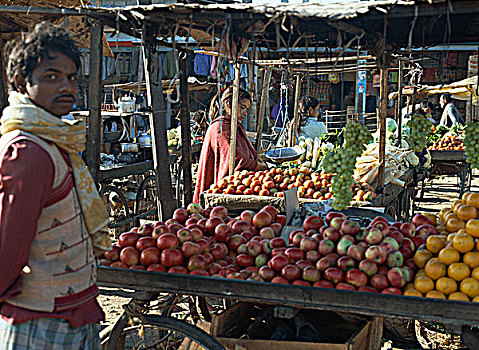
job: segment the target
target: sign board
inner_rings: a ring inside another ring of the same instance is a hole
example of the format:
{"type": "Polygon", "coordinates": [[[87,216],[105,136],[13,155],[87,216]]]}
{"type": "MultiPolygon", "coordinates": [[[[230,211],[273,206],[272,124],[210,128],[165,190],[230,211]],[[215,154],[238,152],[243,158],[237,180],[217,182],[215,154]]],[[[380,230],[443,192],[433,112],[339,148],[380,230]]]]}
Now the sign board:
{"type": "Polygon", "coordinates": [[[286,214],[286,222],[289,223],[294,215],[295,211],[299,206],[299,202],[297,192],[297,188],[295,187],[291,189],[284,192],[284,202],[286,214]]]}

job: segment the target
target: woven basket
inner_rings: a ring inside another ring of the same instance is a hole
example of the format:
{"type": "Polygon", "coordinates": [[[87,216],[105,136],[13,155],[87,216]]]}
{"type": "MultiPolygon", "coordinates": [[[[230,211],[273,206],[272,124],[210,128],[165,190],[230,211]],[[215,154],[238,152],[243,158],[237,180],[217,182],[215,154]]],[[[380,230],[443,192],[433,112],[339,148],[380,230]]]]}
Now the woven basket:
{"type": "Polygon", "coordinates": [[[433,349],[456,350],[468,350],[467,346],[463,343],[460,335],[456,335],[448,333],[439,325],[434,323],[424,322],[416,320],[415,323],[416,336],[423,349],[433,349]]]}
{"type": "Polygon", "coordinates": [[[384,323],[383,337],[391,341],[394,348],[409,349],[416,349],[420,348],[420,344],[418,342],[416,338],[415,325],[415,321],[410,319],[404,319],[393,317],[384,317],[384,323]]]}

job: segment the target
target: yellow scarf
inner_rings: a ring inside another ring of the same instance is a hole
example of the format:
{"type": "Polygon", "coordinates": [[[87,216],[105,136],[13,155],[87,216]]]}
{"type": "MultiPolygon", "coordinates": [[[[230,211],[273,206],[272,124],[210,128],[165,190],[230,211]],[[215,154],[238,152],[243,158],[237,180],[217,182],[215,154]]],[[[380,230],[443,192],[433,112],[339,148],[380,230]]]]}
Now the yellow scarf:
{"type": "Polygon", "coordinates": [[[27,96],[16,92],[11,92],[9,96],[9,106],[4,109],[0,122],[0,131],[2,135],[10,131],[21,130],[33,134],[38,137],[52,142],[67,151],[73,170],[73,175],[76,189],[86,226],[92,239],[96,256],[112,248],[107,228],[109,220],[104,204],[98,193],[90,173],[78,153],[85,149],[86,137],[85,126],[64,121],[32,103],[27,96]]]}

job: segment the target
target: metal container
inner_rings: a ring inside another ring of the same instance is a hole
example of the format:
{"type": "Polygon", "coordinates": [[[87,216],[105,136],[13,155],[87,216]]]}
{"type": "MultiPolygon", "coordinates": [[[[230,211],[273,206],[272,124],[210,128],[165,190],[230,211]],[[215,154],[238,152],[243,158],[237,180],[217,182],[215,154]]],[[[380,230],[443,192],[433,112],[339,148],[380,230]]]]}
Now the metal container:
{"type": "Polygon", "coordinates": [[[134,153],[139,152],[139,144],[135,143],[121,143],[121,152],[124,153],[134,153]]]}
{"type": "Polygon", "coordinates": [[[137,140],[141,147],[151,147],[152,145],[151,135],[150,135],[146,133],[141,133],[137,140]]]}

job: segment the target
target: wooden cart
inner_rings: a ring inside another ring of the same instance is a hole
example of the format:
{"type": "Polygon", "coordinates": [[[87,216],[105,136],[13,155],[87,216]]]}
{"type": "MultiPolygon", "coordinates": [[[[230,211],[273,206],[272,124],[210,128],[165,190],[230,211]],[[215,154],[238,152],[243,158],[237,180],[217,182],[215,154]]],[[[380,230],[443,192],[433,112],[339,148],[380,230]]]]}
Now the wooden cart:
{"type": "Polygon", "coordinates": [[[450,150],[440,151],[433,150],[430,151],[432,164],[430,171],[429,177],[422,182],[421,195],[421,200],[423,197],[426,184],[426,180],[430,180],[432,182],[435,177],[444,176],[453,176],[457,178],[460,198],[464,192],[470,189],[472,180],[472,169],[469,163],[466,162],[465,151],[454,151],[450,150]]]}
{"type": "Polygon", "coordinates": [[[129,304],[125,312],[114,326],[105,341],[107,345],[106,349],[115,349],[120,335],[129,325],[128,321],[130,317],[136,317],[136,323],[140,319],[144,325],[151,321],[155,326],[173,330],[183,329],[183,334],[202,345],[207,349],[223,349],[222,345],[216,342],[204,332],[190,324],[164,315],[153,317],[141,302],[149,296],[149,300],[156,298],[159,293],[175,293],[185,295],[217,298],[271,305],[281,305],[298,309],[328,310],[372,317],[376,334],[366,348],[376,350],[380,348],[383,318],[390,316],[401,319],[412,319],[442,323],[447,330],[459,334],[468,326],[479,325],[479,304],[475,303],[390,295],[340,290],[235,280],[219,278],[118,269],[107,267],[100,267],[98,271],[98,284],[103,287],[141,291],[143,297],[136,296],[143,308],[133,307],[135,302],[129,304]]]}

